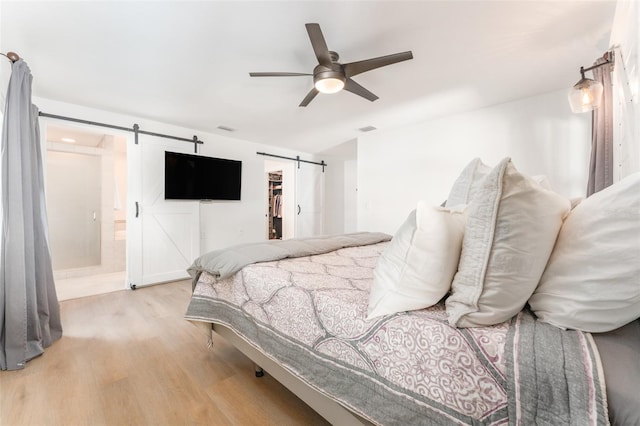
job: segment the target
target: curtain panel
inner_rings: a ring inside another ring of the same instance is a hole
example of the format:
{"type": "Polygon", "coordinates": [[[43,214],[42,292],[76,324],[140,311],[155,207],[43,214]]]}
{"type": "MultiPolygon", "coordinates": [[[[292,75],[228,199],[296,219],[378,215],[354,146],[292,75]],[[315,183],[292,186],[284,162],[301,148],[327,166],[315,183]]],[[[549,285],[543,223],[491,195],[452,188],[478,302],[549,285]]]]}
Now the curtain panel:
{"type": "Polygon", "coordinates": [[[2,202],[0,214],[2,221],[0,237],[0,370],[11,370],[24,368],[27,361],[43,353],[44,349],[62,336],[59,306],[54,284],[48,237],[48,227],[44,189],[43,165],[38,122],[38,110],[31,102],[32,75],[26,62],[21,59],[12,65],[12,72],[7,90],[1,141],[1,186],[2,202]]]}
{"type": "MultiPolygon", "coordinates": [[[[587,190],[587,197],[609,186],[613,183],[613,97],[611,79],[611,75],[614,64],[610,63],[593,69],[594,79],[603,85],[603,90],[602,99],[599,107],[592,112],[592,147],[590,160],[588,185],[587,190]]],[[[593,64],[596,65],[606,62],[606,54],[605,57],[599,59],[593,64]]]]}

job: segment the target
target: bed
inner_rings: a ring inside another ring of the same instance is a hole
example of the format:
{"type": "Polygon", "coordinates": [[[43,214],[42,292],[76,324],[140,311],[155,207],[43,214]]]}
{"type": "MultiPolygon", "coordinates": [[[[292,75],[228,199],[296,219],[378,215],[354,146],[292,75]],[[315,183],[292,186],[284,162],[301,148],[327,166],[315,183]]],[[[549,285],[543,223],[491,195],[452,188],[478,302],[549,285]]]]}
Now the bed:
{"type": "MultiPolygon", "coordinates": [[[[549,252],[532,288],[514,314],[510,290],[504,313],[484,312],[484,305],[491,306],[490,295],[479,294],[475,312],[465,305],[461,315],[462,294],[474,274],[463,272],[478,258],[473,251],[473,242],[466,239],[479,237],[475,215],[488,213],[482,207],[465,214],[458,259],[444,295],[429,306],[372,315],[372,296],[380,278],[379,271],[402,240],[402,227],[394,237],[376,232],[249,244],[206,254],[197,259],[189,270],[193,278],[193,294],[185,317],[221,335],[291,390],[333,424],[491,424],[607,424],[636,419],[627,405],[638,402],[632,396],[635,377],[640,377],[639,355],[640,337],[640,296],[626,297],[625,315],[620,319],[628,330],[616,341],[617,331],[601,334],[600,344],[614,350],[602,358],[592,333],[557,324],[564,316],[544,313],[542,307],[552,305],[546,290],[561,273],[548,274],[555,269],[567,270],[560,252],[566,249],[561,227],[572,228],[565,212],[554,235],[549,252]],[[609,383],[606,376],[615,364],[622,364],[627,374],[614,373],[626,383],[609,383]],[[621,404],[625,413],[611,413],[611,408],[621,404]],[[627,361],[619,357],[621,347],[627,350],[627,361]],[[491,316],[491,325],[480,324],[491,316]]],[[[500,215],[510,211],[508,204],[514,197],[507,180],[509,161],[504,161],[496,177],[503,183],[495,202],[502,212],[490,215],[494,224],[482,278],[485,290],[495,284],[489,282],[498,255],[504,257],[499,244],[510,236],[501,235],[500,215]]],[[[473,180],[485,182],[492,171],[475,162],[466,174],[485,176],[463,177],[463,201],[489,198],[482,188],[471,188],[473,180]]],[[[408,217],[414,240],[425,216],[419,209],[408,217]]],[[[438,226],[422,236],[432,241],[444,226],[436,220],[428,221],[438,226]]],[[[632,195],[640,186],[640,175],[622,189],[632,195]]],[[[590,200],[574,214],[579,220],[581,211],[590,218],[590,200]]],[[[406,246],[403,266],[395,273],[407,274],[406,246]]],[[[632,216],[629,223],[637,227],[637,216],[632,216]]],[[[590,316],[595,328],[602,324],[590,316]]],[[[620,199],[620,190],[609,197],[620,199]]],[[[526,188],[541,191],[538,184],[526,188]]],[[[601,203],[610,203],[606,193],[601,203]]],[[[635,200],[631,211],[639,211],[635,200]]],[[[391,292],[383,300],[393,300],[391,292]]],[[[528,263],[527,272],[536,268],[528,263]]],[[[637,274],[630,279],[637,284],[637,274]]]]}

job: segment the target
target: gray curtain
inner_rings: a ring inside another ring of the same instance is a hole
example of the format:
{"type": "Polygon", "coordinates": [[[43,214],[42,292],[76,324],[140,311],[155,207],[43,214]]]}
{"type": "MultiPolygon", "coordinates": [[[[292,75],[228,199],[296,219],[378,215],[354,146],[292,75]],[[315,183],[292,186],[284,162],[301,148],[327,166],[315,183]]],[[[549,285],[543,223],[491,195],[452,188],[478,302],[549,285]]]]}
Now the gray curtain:
{"type": "Polygon", "coordinates": [[[43,166],[38,123],[38,110],[31,102],[31,89],[32,77],[29,67],[22,59],[12,64],[12,71],[7,92],[1,143],[1,162],[2,226],[0,250],[0,370],[11,370],[24,368],[27,361],[43,353],[44,349],[62,336],[59,306],[55,290],[48,238],[48,229],[44,190],[43,166]]]}
{"type": "MultiPolygon", "coordinates": [[[[599,107],[592,112],[592,146],[590,162],[587,197],[609,186],[613,183],[613,100],[611,80],[611,73],[613,69],[613,63],[602,66],[593,70],[594,79],[603,84],[603,97],[599,107]]],[[[595,64],[598,64],[606,62],[605,58],[599,58],[595,64]]]]}

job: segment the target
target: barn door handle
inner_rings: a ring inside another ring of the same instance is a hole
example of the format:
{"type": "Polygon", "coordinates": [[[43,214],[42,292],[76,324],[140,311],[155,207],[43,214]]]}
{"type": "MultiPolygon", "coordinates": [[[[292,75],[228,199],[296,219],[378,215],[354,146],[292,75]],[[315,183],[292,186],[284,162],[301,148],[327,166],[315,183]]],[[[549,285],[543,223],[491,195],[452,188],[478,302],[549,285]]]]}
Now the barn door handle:
{"type": "Polygon", "coordinates": [[[298,205],[298,210],[297,215],[300,215],[301,211],[301,208],[299,204],[298,205]]]}
{"type": "Polygon", "coordinates": [[[136,210],[135,214],[135,218],[138,218],[139,216],[139,204],[136,200],[135,205],[136,210]]]}

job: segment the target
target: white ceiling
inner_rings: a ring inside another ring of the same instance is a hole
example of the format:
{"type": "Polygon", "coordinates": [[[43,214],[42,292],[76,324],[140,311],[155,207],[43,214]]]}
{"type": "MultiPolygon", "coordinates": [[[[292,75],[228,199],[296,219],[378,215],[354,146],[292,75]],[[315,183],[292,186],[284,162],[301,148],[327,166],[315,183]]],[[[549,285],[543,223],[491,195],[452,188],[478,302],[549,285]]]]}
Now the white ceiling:
{"type": "Polygon", "coordinates": [[[96,127],[94,131],[88,131],[70,126],[66,126],[48,125],[46,131],[47,142],[63,143],[93,147],[100,147],[106,135],[102,132],[100,127],[96,127]]]}
{"type": "Polygon", "coordinates": [[[569,87],[579,79],[579,66],[591,64],[607,47],[615,6],[614,1],[399,1],[281,2],[267,1],[62,2],[4,1],[0,1],[0,51],[16,51],[28,62],[33,74],[33,95],[161,121],[203,131],[310,152],[319,152],[358,137],[360,127],[371,126],[384,129],[569,87]],[[304,23],[319,22],[329,48],[338,52],[343,63],[411,50],[415,59],[360,74],[353,79],[381,98],[372,103],[349,92],[317,96],[306,109],[297,106],[312,87],[312,77],[249,78],[249,71],[282,71],[311,73],[316,62],[304,23]],[[220,124],[237,130],[231,134],[216,129],[220,124]]]}

